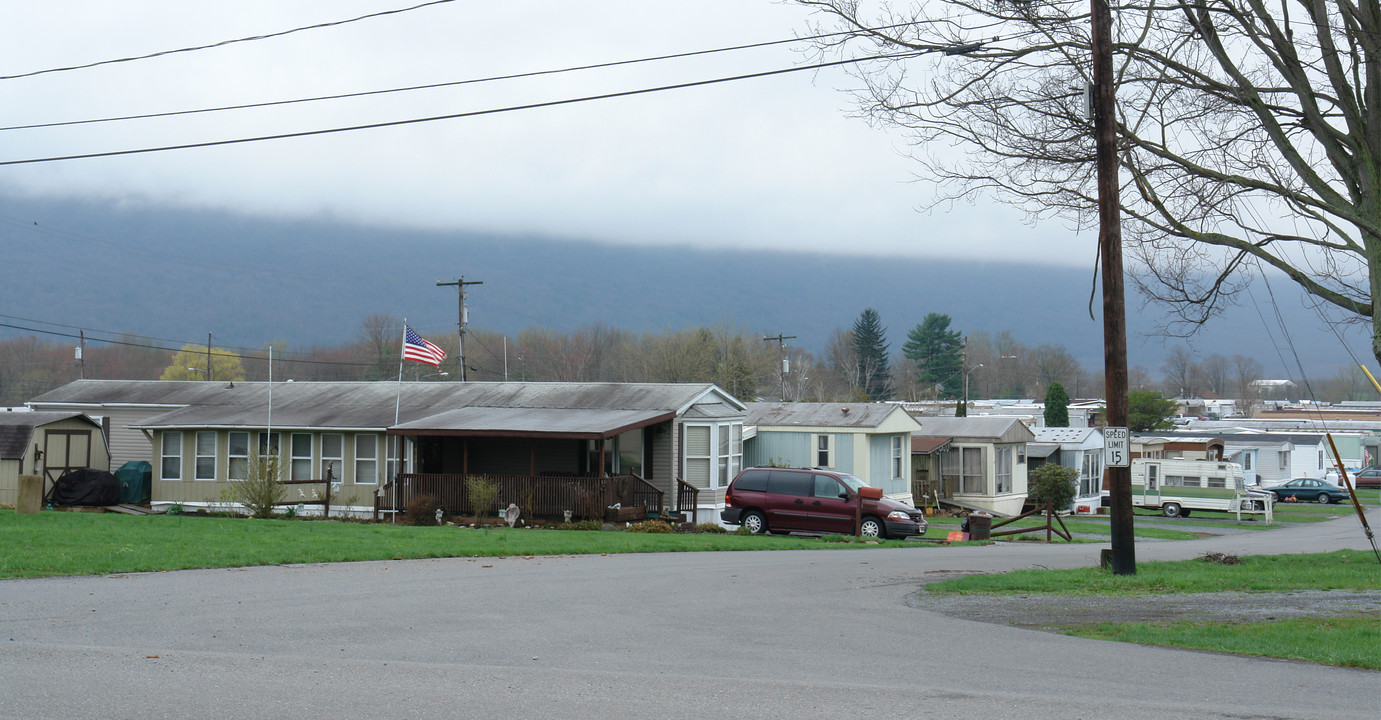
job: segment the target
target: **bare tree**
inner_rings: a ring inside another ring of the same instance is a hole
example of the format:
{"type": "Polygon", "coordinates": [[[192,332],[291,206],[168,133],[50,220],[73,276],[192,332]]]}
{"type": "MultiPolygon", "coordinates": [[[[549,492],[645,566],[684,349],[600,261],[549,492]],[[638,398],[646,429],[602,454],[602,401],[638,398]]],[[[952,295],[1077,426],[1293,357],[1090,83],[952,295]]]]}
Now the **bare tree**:
{"type": "Polygon", "coordinates": [[[1192,353],[1183,345],[1177,345],[1168,352],[1161,366],[1164,377],[1164,391],[1167,397],[1189,398],[1200,395],[1200,383],[1201,373],[1192,353]]]}
{"type": "MultiPolygon", "coordinates": [[[[1281,273],[1345,318],[1369,321],[1374,353],[1381,360],[1381,299],[1372,290],[1381,287],[1381,127],[1381,73],[1381,6],[1372,1],[1356,4],[1342,0],[1135,0],[1119,4],[1113,31],[1125,244],[1141,270],[1137,280],[1146,292],[1175,308],[1166,329],[1185,332],[1222,309],[1261,268],[1281,273]]],[[[1036,217],[1059,215],[1084,228],[1096,222],[1092,122],[1085,114],[1083,95],[1090,79],[1088,3],[1083,0],[1024,2],[955,0],[868,3],[862,0],[796,0],[820,12],[825,30],[845,31],[816,42],[822,57],[870,58],[856,66],[860,113],[872,121],[903,128],[913,139],[923,177],[939,182],[938,203],[990,192],[1036,217]]]]}

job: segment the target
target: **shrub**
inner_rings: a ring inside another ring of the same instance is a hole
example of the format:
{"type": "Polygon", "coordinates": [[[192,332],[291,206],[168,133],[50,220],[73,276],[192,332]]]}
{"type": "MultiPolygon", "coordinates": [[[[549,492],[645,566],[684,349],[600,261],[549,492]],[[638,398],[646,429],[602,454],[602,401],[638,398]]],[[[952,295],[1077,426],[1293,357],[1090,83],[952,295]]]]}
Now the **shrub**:
{"type": "Polygon", "coordinates": [[[740,526],[732,533],[738,535],[753,535],[754,533],[746,527],[740,526]]]}
{"type": "Polygon", "coordinates": [[[1076,494],[1076,485],[1077,471],[1057,464],[1045,464],[1030,473],[1029,484],[1028,501],[1037,507],[1043,507],[1048,499],[1055,511],[1068,509],[1076,494]]]}
{"type": "Polygon", "coordinates": [[[557,526],[557,530],[592,530],[596,531],[604,529],[602,521],[594,520],[580,520],[582,521],[564,522],[557,526]]]}
{"type": "Polygon", "coordinates": [[[437,515],[439,511],[444,511],[443,505],[439,499],[431,495],[421,495],[412,499],[405,508],[406,515],[412,525],[421,526],[434,526],[438,524],[437,515]]]}
{"type": "Polygon", "coordinates": [[[482,475],[472,475],[466,477],[465,482],[470,504],[478,524],[483,524],[484,520],[497,503],[499,492],[499,484],[482,475]]]}
{"type": "Polygon", "coordinates": [[[237,503],[243,507],[255,518],[272,518],[276,506],[281,503],[286,495],[286,487],[281,482],[282,470],[278,456],[255,456],[250,457],[246,465],[246,477],[241,480],[231,480],[221,494],[224,500],[237,503]]]}
{"type": "Polygon", "coordinates": [[[718,534],[725,534],[729,531],[724,527],[714,523],[701,523],[693,526],[693,532],[699,533],[718,534]]]}
{"type": "Polygon", "coordinates": [[[629,532],[650,533],[673,533],[674,530],[670,524],[660,520],[647,520],[630,525],[627,529],[629,532]]]}

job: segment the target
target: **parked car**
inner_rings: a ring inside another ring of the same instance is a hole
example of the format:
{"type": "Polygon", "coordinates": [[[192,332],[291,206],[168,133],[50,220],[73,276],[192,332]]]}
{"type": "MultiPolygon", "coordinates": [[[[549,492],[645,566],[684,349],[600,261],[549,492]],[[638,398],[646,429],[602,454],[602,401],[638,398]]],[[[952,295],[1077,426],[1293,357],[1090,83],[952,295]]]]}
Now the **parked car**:
{"type": "Polygon", "coordinates": [[[1278,502],[1302,502],[1315,501],[1322,504],[1347,501],[1351,498],[1348,493],[1338,486],[1315,478],[1296,478],[1280,485],[1262,489],[1266,492],[1274,494],[1278,502]]]}
{"type": "Polygon", "coordinates": [[[1381,488],[1381,467],[1373,466],[1358,471],[1349,475],[1355,487],[1360,488],[1381,488]]]}
{"type": "Polygon", "coordinates": [[[792,532],[853,534],[856,511],[861,498],[860,530],[864,536],[884,538],[902,538],[923,534],[928,527],[923,512],[909,505],[884,497],[879,489],[873,488],[851,474],[827,470],[754,467],[743,470],[727,487],[721,519],[726,524],[743,526],[755,533],[769,532],[783,534],[792,532]]]}

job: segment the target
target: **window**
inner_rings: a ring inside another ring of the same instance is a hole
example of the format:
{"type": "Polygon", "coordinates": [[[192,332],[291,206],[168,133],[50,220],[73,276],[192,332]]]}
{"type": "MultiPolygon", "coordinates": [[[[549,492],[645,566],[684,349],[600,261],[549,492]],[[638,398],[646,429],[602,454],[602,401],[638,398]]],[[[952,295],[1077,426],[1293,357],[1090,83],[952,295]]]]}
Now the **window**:
{"type": "Polygon", "coordinates": [[[248,478],[249,448],[249,432],[229,432],[228,437],[228,475],[231,480],[243,480],[248,478]]]}
{"type": "Polygon", "coordinates": [[[1250,452],[1244,452],[1242,458],[1242,466],[1244,471],[1251,471],[1252,469],[1254,454],[1250,452]]]}
{"type": "Polygon", "coordinates": [[[840,494],[845,490],[833,476],[817,474],[813,476],[813,497],[820,498],[839,499],[840,494]]]}
{"type": "Polygon", "coordinates": [[[161,436],[161,461],[160,480],[181,480],[181,457],[183,433],[166,431],[161,436]]]}
{"type": "Polygon", "coordinates": [[[277,457],[280,452],[280,442],[279,433],[259,433],[258,438],[258,454],[261,458],[272,457],[277,457]]]}
{"type": "Polygon", "coordinates": [[[313,479],[312,454],[312,435],[304,433],[292,433],[291,438],[291,460],[290,479],[296,481],[313,479]]]}
{"type": "Polygon", "coordinates": [[[718,487],[727,487],[729,483],[737,474],[742,462],[742,424],[722,424],[717,426],[718,444],[719,452],[717,458],[717,465],[719,469],[719,482],[718,487]]]}
{"type": "Polygon", "coordinates": [[[711,425],[683,425],[684,433],[685,481],[699,488],[709,488],[711,479],[711,425]]]}
{"type": "Polygon", "coordinates": [[[892,471],[891,476],[895,480],[903,477],[904,466],[903,439],[900,435],[892,437],[892,456],[891,467],[892,471]]]}
{"type": "Polygon", "coordinates": [[[1279,469],[1288,469],[1290,466],[1290,452],[1287,450],[1283,450],[1279,452],[1279,469]]]}
{"type": "Polygon", "coordinates": [[[1013,448],[1009,446],[995,448],[995,466],[996,494],[1002,494],[1010,491],[1012,486],[1012,462],[1013,448]]]}
{"type": "Polygon", "coordinates": [[[834,446],[831,435],[813,435],[813,459],[814,467],[831,468],[835,465],[833,453],[834,446]]]}
{"type": "Polygon", "coordinates": [[[195,455],[194,476],[196,480],[207,480],[214,481],[216,477],[217,433],[213,431],[198,431],[195,435],[195,441],[194,445],[195,455]]]}
{"type": "Polygon", "coordinates": [[[1207,477],[1207,487],[1212,488],[1226,488],[1226,480],[1225,476],[1220,475],[1218,476],[1211,476],[1207,477]]]}
{"type": "Polygon", "coordinates": [[[403,438],[395,435],[387,437],[386,442],[387,459],[385,480],[396,479],[397,475],[405,471],[403,463],[406,447],[403,438]]]}
{"type": "Polygon", "coordinates": [[[963,447],[961,451],[961,486],[962,492],[969,494],[982,494],[985,490],[984,463],[983,447],[963,447]]]}
{"type": "Polygon", "coordinates": [[[344,472],[343,461],[343,435],[336,433],[321,434],[321,442],[322,478],[326,478],[326,468],[330,467],[333,481],[338,483],[342,481],[344,472]]]}
{"type": "Polygon", "coordinates": [[[378,484],[377,436],[370,434],[360,434],[355,436],[355,484],[378,484]]]}

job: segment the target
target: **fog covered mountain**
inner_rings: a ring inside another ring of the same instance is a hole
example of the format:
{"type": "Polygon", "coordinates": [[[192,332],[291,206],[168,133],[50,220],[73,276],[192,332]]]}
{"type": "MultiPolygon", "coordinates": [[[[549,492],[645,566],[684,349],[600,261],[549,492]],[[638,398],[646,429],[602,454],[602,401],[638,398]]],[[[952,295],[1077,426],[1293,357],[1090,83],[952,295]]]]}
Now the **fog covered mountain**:
{"type": "MultiPolygon", "coordinates": [[[[468,303],[472,328],[510,333],[538,326],[567,331],[598,321],[619,329],[656,331],[727,322],[752,333],[797,335],[796,344],[818,354],[834,330],[849,327],[866,306],[879,310],[894,352],[928,312],[948,313],[963,332],[1009,330],[1022,343],[1063,345],[1092,373],[1102,368],[1102,325],[1088,316],[1094,259],[1084,268],[972,262],[848,256],[848,238],[841,238],[838,255],[611,245],[591,241],[363,227],[321,218],[311,220],[250,217],[220,212],[0,196],[0,234],[6,255],[0,275],[0,323],[48,329],[21,318],[109,332],[128,332],[178,342],[203,342],[210,331],[218,345],[256,347],[281,338],[294,349],[354,340],[363,317],[374,312],[405,316],[423,333],[454,330],[457,312],[456,288],[435,286],[437,281],[474,280],[468,303]]],[[[1291,357],[1281,330],[1263,324],[1274,319],[1273,308],[1236,308],[1188,341],[1199,354],[1254,355],[1270,377],[1297,375],[1279,359],[1291,357]]],[[[1299,357],[1312,376],[1325,376],[1351,361],[1292,285],[1278,279],[1273,292],[1299,357]]],[[[1165,348],[1185,341],[1153,335],[1163,311],[1128,295],[1130,362],[1158,378],[1165,348]]],[[[1367,344],[1355,330],[1348,336],[1359,358],[1368,359],[1367,344]]],[[[0,338],[29,333],[19,328],[0,328],[0,338]]]]}

